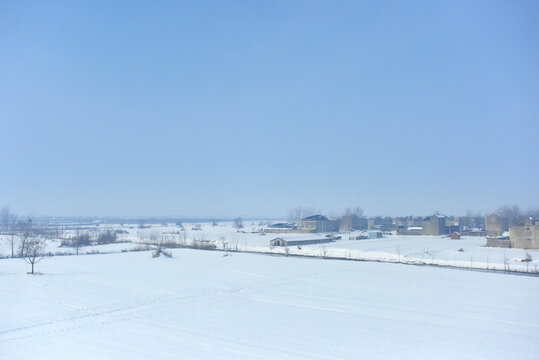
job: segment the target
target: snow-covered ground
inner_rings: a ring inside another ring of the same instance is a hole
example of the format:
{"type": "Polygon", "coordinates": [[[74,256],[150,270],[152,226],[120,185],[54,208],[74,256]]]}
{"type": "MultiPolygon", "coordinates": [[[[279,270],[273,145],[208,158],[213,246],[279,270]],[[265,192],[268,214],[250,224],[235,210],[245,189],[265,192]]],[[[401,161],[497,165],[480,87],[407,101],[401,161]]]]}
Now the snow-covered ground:
{"type": "MultiPolygon", "coordinates": [[[[139,243],[161,243],[191,244],[195,241],[209,241],[216,245],[218,249],[230,249],[243,251],[264,252],[297,255],[342,258],[418,264],[430,264],[455,267],[507,270],[539,273],[539,250],[488,248],[484,237],[462,237],[459,241],[441,236],[410,236],[388,235],[381,239],[348,240],[350,235],[354,239],[360,232],[338,234],[342,239],[329,243],[304,245],[300,248],[293,246],[287,249],[280,247],[270,248],[269,241],[276,237],[303,238],[306,234],[260,234],[259,230],[265,225],[261,222],[244,222],[245,227],[239,233],[230,222],[222,222],[213,227],[211,223],[183,223],[183,230],[174,224],[158,225],[151,225],[147,228],[141,229],[136,225],[122,225],[118,224],[96,225],[89,227],[88,231],[93,234],[108,230],[122,230],[118,237],[118,244],[85,247],[78,251],[82,254],[101,252],[116,252],[131,250],[139,243]],[[528,255],[533,259],[529,262],[522,262],[528,255]]],[[[67,247],[60,247],[60,240],[48,240],[46,251],[55,254],[75,254],[75,249],[67,247]]],[[[9,237],[0,236],[0,255],[9,256],[11,249],[9,237]]],[[[320,238],[325,234],[313,234],[312,238],[320,238]]],[[[71,231],[65,231],[64,236],[69,235],[71,231]]]]}
{"type": "Polygon", "coordinates": [[[152,258],[150,252],[133,252],[86,256],[63,256],[44,259],[36,268],[42,275],[27,276],[28,265],[17,259],[0,259],[0,359],[365,359],[537,359],[539,355],[539,308],[537,302],[539,283],[535,277],[381,263],[310,259],[237,253],[226,256],[221,252],[175,249],[172,258],[152,258]]]}

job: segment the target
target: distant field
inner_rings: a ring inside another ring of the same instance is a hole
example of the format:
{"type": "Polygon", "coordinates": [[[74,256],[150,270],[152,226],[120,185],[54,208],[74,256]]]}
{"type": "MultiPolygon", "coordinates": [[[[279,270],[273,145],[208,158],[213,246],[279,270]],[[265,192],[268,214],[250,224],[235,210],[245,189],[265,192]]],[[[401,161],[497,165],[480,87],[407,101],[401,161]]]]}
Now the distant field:
{"type": "MultiPolygon", "coordinates": [[[[334,257],[408,263],[422,263],[456,267],[485,269],[512,270],[539,273],[539,250],[489,248],[485,247],[486,241],[485,237],[463,237],[459,240],[452,240],[447,237],[437,236],[410,236],[388,235],[381,239],[349,240],[349,233],[340,233],[341,239],[334,242],[300,246],[292,246],[285,250],[291,254],[326,257],[334,257]],[[533,259],[529,262],[522,262],[528,255],[533,259]]],[[[288,237],[303,236],[306,234],[272,234],[260,235],[259,230],[263,227],[263,223],[246,221],[241,232],[236,231],[232,223],[222,222],[213,227],[211,223],[184,223],[182,231],[176,224],[150,225],[142,229],[135,224],[126,225],[114,224],[86,226],[85,232],[96,233],[109,229],[122,231],[118,236],[119,245],[93,246],[81,249],[82,254],[96,252],[118,252],[122,250],[131,250],[139,243],[158,243],[189,244],[195,241],[208,240],[219,249],[223,248],[261,252],[284,253],[285,249],[281,247],[270,248],[269,241],[276,237],[284,236],[288,237]]],[[[51,253],[67,254],[74,253],[74,249],[60,246],[60,241],[53,240],[47,241],[47,248],[51,253]]],[[[9,238],[0,236],[0,255],[6,256],[10,254],[9,238]]],[[[68,236],[74,230],[66,230],[63,236],[68,236]]],[[[359,232],[351,233],[352,238],[358,236],[359,232]]],[[[326,234],[316,234],[312,237],[321,237],[326,234]]]]}

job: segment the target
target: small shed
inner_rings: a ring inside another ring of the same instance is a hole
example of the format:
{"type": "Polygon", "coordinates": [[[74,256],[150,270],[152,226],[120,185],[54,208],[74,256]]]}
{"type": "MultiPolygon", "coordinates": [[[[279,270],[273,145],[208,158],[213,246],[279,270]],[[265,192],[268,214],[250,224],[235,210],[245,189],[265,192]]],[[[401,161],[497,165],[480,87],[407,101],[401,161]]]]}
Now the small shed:
{"type": "Polygon", "coordinates": [[[460,237],[460,233],[456,232],[452,232],[450,235],[450,238],[454,240],[456,239],[460,239],[461,235],[460,237]]]}
{"type": "Polygon", "coordinates": [[[303,237],[297,236],[299,237],[292,237],[286,238],[280,237],[270,240],[270,246],[288,246],[305,245],[323,243],[333,242],[335,240],[331,237],[316,238],[310,237],[303,237]]]}

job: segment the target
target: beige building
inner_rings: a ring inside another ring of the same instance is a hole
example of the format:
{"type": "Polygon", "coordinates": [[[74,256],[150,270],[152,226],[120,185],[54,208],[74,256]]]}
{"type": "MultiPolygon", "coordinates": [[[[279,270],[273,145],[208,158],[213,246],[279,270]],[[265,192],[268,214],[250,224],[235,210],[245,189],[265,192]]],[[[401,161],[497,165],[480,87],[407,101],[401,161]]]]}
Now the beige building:
{"type": "Polygon", "coordinates": [[[339,222],[335,220],[329,220],[326,216],[320,215],[315,215],[304,218],[300,221],[300,227],[301,231],[306,232],[311,232],[315,233],[320,232],[334,232],[338,231],[339,227],[339,222]]]}
{"type": "Polygon", "coordinates": [[[496,214],[493,214],[486,216],[485,220],[486,226],[487,236],[499,236],[509,229],[509,223],[507,217],[502,217],[496,214]]]}
{"type": "Polygon", "coordinates": [[[447,234],[446,219],[444,216],[434,215],[423,219],[422,225],[423,223],[423,235],[440,235],[447,234]]]}
{"type": "Polygon", "coordinates": [[[517,248],[530,249],[539,249],[539,219],[528,219],[523,225],[513,226],[510,227],[510,239],[511,247],[517,248]]]}
{"type": "Polygon", "coordinates": [[[339,231],[341,232],[345,232],[355,230],[366,229],[367,227],[367,219],[358,217],[357,215],[345,215],[340,218],[339,231]]]}

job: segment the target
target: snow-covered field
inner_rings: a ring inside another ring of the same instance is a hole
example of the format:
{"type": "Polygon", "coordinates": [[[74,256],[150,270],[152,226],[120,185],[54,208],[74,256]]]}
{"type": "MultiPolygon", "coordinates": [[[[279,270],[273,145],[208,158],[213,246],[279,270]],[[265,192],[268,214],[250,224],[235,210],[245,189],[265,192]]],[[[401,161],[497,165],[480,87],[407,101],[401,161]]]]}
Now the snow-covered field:
{"type": "MultiPolygon", "coordinates": [[[[237,232],[232,223],[222,222],[213,227],[211,223],[185,223],[182,231],[176,224],[160,225],[152,225],[142,230],[136,225],[96,225],[90,228],[90,232],[98,233],[105,230],[121,230],[118,240],[123,242],[118,244],[80,248],[80,253],[113,252],[132,250],[137,243],[166,243],[187,244],[203,240],[212,242],[219,249],[225,248],[243,251],[282,253],[287,252],[292,255],[300,255],[382,261],[415,264],[429,264],[456,267],[505,270],[539,273],[539,250],[488,248],[484,237],[463,237],[459,240],[454,240],[441,236],[410,236],[388,235],[381,239],[348,240],[349,233],[337,234],[343,238],[334,242],[301,246],[300,250],[296,245],[286,249],[282,247],[269,247],[269,241],[276,237],[305,237],[305,234],[259,234],[263,224],[258,222],[246,222],[242,232],[237,232]],[[522,262],[528,255],[533,259],[529,262],[522,262]]],[[[47,251],[56,254],[74,254],[75,249],[67,247],[60,247],[60,241],[51,240],[47,242],[47,251]]],[[[10,247],[9,238],[0,236],[0,255],[6,256],[10,255],[10,247]]],[[[319,238],[324,235],[312,234],[313,237],[319,238]]],[[[349,234],[355,238],[360,232],[349,234]]]]}
{"type": "Polygon", "coordinates": [[[343,359],[537,359],[539,355],[539,308],[537,304],[539,281],[534,277],[382,263],[338,261],[238,253],[225,257],[223,252],[175,249],[172,258],[152,258],[150,251],[80,256],[63,256],[44,259],[36,268],[42,275],[27,276],[28,265],[18,259],[0,259],[0,359],[343,359]]]}

